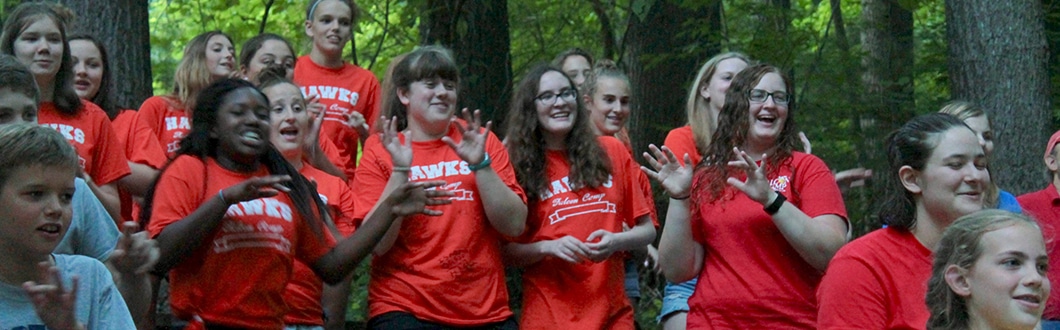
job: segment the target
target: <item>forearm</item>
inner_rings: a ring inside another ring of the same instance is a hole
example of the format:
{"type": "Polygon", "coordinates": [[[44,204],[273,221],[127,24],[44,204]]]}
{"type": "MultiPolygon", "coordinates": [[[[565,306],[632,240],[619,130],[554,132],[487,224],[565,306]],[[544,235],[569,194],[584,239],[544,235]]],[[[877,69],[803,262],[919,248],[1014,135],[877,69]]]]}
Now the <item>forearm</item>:
{"type": "Polygon", "coordinates": [[[650,216],[645,215],[637,219],[637,225],[627,231],[615,234],[616,241],[620,250],[625,251],[643,250],[649,244],[654,240],[656,233],[654,226],[651,221],[650,216]]]}
{"type": "Polygon", "coordinates": [[[388,191],[374,209],[361,227],[350,236],[342,240],[328,253],[317,260],[313,266],[315,272],[328,284],[336,284],[351,273],[363,259],[372,251],[391,228],[396,218],[390,208],[395,204],[390,200],[388,191]]]}
{"type": "Polygon", "coordinates": [[[541,241],[527,244],[515,243],[505,244],[502,250],[505,259],[509,265],[522,268],[536,263],[544,259],[547,255],[541,247],[544,242],[541,241]]]}
{"type": "Polygon", "coordinates": [[[136,197],[141,197],[145,195],[151,184],[158,174],[158,170],[146,165],[129,161],[128,164],[132,173],[119,180],[122,187],[132,195],[136,197]]]}
{"type": "Polygon", "coordinates": [[[666,278],[673,283],[679,283],[692,279],[700,272],[702,265],[702,256],[695,253],[703,250],[693,238],[690,223],[689,200],[678,200],[670,198],[665,225],[659,246],[659,262],[666,278]],[[698,249],[688,248],[693,246],[698,249]]]}
{"type": "Polygon", "coordinates": [[[160,258],[154,269],[158,272],[165,272],[180,262],[189,254],[200,246],[220,224],[229,205],[216,195],[208,199],[193,212],[186,217],[165,227],[155,238],[160,252],[160,258]]]}
{"type": "Polygon", "coordinates": [[[86,180],[94,195],[98,198],[113,220],[120,222],[126,220],[121,218],[121,212],[120,197],[116,183],[112,182],[101,186],[90,180],[86,180]]]}
{"type": "Polygon", "coordinates": [[[484,207],[487,218],[492,226],[503,235],[513,237],[521,235],[525,229],[527,208],[519,196],[506,185],[492,168],[488,167],[475,172],[475,177],[481,202],[484,207]]]}
{"type": "Polygon", "coordinates": [[[814,218],[809,217],[794,205],[786,201],[772,218],[781,233],[802,258],[820,272],[824,272],[833,256],[846,242],[845,222],[839,217],[834,215],[825,215],[814,218]]]}
{"type": "Polygon", "coordinates": [[[152,289],[150,275],[147,273],[138,275],[136,274],[128,274],[119,272],[109,261],[106,265],[108,269],[112,274],[117,288],[129,310],[131,316],[135,324],[139,326],[147,323],[152,302],[152,289]]]}
{"type": "Polygon", "coordinates": [[[338,177],[344,181],[348,180],[348,179],[344,171],[333,164],[330,159],[329,160],[321,149],[320,150],[319,144],[315,144],[308,153],[307,158],[310,164],[318,169],[328,174],[338,177]]]}

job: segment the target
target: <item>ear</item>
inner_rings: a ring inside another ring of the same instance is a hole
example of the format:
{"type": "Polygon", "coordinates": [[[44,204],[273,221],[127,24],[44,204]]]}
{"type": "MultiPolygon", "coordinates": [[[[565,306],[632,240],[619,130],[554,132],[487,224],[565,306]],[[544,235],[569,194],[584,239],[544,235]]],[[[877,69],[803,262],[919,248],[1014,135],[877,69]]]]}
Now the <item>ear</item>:
{"type": "Polygon", "coordinates": [[[921,192],[922,190],[919,173],[920,172],[909,166],[903,166],[899,169],[898,176],[904,188],[912,193],[917,194],[921,192]]]}
{"type": "Polygon", "coordinates": [[[710,82],[708,81],[700,85],[699,91],[700,95],[700,96],[709,101],[710,100],[709,91],[710,82]]]}
{"type": "Polygon", "coordinates": [[[968,283],[967,270],[957,265],[948,265],[944,272],[944,278],[947,284],[953,292],[962,297],[969,297],[971,294],[970,284],[968,283]]]}
{"type": "Polygon", "coordinates": [[[304,25],[305,33],[308,37],[312,38],[313,36],[311,29],[312,25],[312,20],[310,19],[308,19],[304,21],[304,25]]]}
{"type": "Polygon", "coordinates": [[[592,103],[592,99],[591,95],[581,95],[583,99],[583,104],[590,104],[592,103]]]}
{"type": "Polygon", "coordinates": [[[1052,173],[1056,173],[1060,168],[1060,163],[1057,158],[1055,152],[1054,152],[1044,157],[1044,161],[1047,167],[1052,173]]]}
{"type": "Polygon", "coordinates": [[[408,96],[409,90],[406,88],[398,87],[396,93],[398,97],[400,102],[406,107],[410,104],[410,100],[408,96]]]}

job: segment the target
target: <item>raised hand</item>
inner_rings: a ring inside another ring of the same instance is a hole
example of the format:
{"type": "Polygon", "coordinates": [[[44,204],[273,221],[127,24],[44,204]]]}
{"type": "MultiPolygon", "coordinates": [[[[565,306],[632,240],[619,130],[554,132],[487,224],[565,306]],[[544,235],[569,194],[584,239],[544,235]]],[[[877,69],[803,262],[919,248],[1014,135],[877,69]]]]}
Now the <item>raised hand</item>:
{"type": "Polygon", "coordinates": [[[804,152],[808,154],[812,154],[812,146],[809,140],[805,134],[805,133],[800,131],[798,134],[799,138],[802,143],[804,148],[804,152]]]}
{"type": "Polygon", "coordinates": [[[232,204],[244,201],[248,201],[277,195],[281,192],[288,192],[291,190],[281,183],[290,181],[291,177],[287,175],[269,175],[271,176],[257,177],[250,178],[230,187],[223,189],[220,193],[222,199],[225,203],[232,204]]]}
{"type": "Polygon", "coordinates": [[[312,119],[309,130],[306,134],[306,139],[303,146],[304,151],[310,155],[313,155],[320,150],[319,142],[320,132],[325,115],[325,109],[323,104],[319,103],[319,96],[315,94],[306,99],[306,108],[312,119]]]}
{"type": "Polygon", "coordinates": [[[37,315],[48,329],[84,329],[84,325],[79,323],[76,319],[75,309],[79,279],[76,275],[72,276],[72,285],[68,292],[64,287],[59,269],[48,262],[41,262],[37,265],[40,272],[40,282],[26,281],[22,286],[32,302],[37,315]]]}
{"type": "Polygon", "coordinates": [[[434,189],[447,183],[438,179],[437,181],[427,181],[409,182],[403,183],[392,191],[388,198],[391,203],[391,212],[397,216],[406,216],[418,214],[423,214],[431,216],[437,216],[442,215],[442,211],[430,209],[429,206],[434,206],[448,204],[453,202],[448,198],[454,196],[453,191],[434,189]]]}
{"type": "Polygon", "coordinates": [[[621,251],[618,245],[616,234],[603,229],[599,229],[590,234],[586,241],[585,245],[590,249],[589,259],[594,262],[601,262],[607,259],[616,252],[621,251]]]}
{"type": "MultiPolygon", "coordinates": [[[[733,177],[727,178],[727,183],[733,186],[748,195],[751,199],[764,205],[770,201],[772,191],[765,173],[765,166],[758,166],[752,158],[738,148],[734,147],[733,150],[737,156],[737,160],[730,161],[727,166],[737,167],[744,170],[747,177],[746,181],[741,181],[733,177]]],[[[766,155],[761,156],[764,162],[766,155]]]]}
{"type": "Polygon", "coordinates": [[[457,125],[463,134],[463,138],[459,144],[455,143],[450,137],[446,136],[441,139],[454,149],[461,158],[470,165],[480,164],[484,161],[486,153],[485,148],[486,137],[491,129],[492,122],[487,122],[483,130],[481,124],[481,115],[479,110],[475,110],[473,114],[465,107],[462,111],[462,117],[468,123],[467,127],[461,124],[454,118],[452,123],[457,125]]]}
{"type": "Polygon", "coordinates": [[[345,115],[346,121],[346,125],[350,127],[355,129],[362,136],[367,136],[369,128],[366,120],[362,114],[358,112],[354,111],[349,114],[345,115]]]}
{"type": "Polygon", "coordinates": [[[149,238],[147,232],[139,230],[138,224],[134,222],[129,221],[122,223],[122,235],[108,260],[120,274],[137,275],[142,275],[152,269],[159,259],[160,253],[155,241],[149,238]]]}
{"type": "Polygon", "coordinates": [[[644,152],[644,157],[652,167],[652,169],[642,166],[641,169],[651,178],[661,184],[664,189],[672,198],[681,199],[687,198],[690,194],[693,175],[693,169],[690,156],[686,153],[684,156],[683,162],[679,162],[677,158],[668,147],[663,146],[661,150],[652,143],[649,148],[654,155],[644,152]]]}
{"type": "Polygon", "coordinates": [[[558,239],[540,242],[540,247],[542,252],[547,255],[552,256],[571,263],[576,264],[581,262],[590,260],[589,255],[592,252],[588,246],[573,236],[568,235],[558,239]]]}
{"type": "Polygon", "coordinates": [[[379,117],[384,128],[381,137],[381,142],[390,155],[394,167],[407,167],[411,165],[413,154],[411,146],[411,138],[406,137],[405,142],[401,144],[399,134],[396,127],[398,118],[394,117],[388,119],[384,117],[379,117]]]}

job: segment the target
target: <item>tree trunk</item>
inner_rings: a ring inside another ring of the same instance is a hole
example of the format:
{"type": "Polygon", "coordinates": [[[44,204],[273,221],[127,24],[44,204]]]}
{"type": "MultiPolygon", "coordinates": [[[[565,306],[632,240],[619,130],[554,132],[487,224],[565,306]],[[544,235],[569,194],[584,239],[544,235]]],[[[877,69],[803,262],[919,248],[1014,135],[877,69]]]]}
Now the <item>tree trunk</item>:
{"type": "MultiPolygon", "coordinates": [[[[862,14],[863,28],[861,36],[864,53],[862,64],[864,71],[862,79],[866,89],[865,100],[869,108],[868,125],[881,134],[870,134],[870,136],[882,136],[895,129],[914,116],[913,73],[914,60],[913,53],[913,23],[912,12],[898,4],[897,0],[863,0],[862,14]]],[[[872,145],[880,145],[880,141],[866,141],[872,145]]]]}
{"type": "Polygon", "coordinates": [[[699,65],[720,51],[719,42],[721,34],[721,1],[711,1],[707,4],[689,5],[677,0],[656,0],[642,15],[632,14],[629,19],[623,63],[629,75],[633,91],[633,109],[628,124],[635,155],[641,155],[650,143],[661,144],[669,130],[685,124],[685,104],[689,86],[694,78],[699,65]],[[690,22],[706,23],[702,34],[688,33],[674,33],[674,31],[684,31],[690,22]]]}
{"type": "Polygon", "coordinates": [[[462,106],[482,110],[483,120],[494,120],[494,127],[499,127],[507,113],[512,85],[509,27],[507,2],[502,0],[479,1],[453,0],[427,0],[427,8],[420,26],[421,44],[441,44],[451,49],[461,70],[462,87],[459,94],[462,106]]]}
{"type": "Polygon", "coordinates": [[[1048,64],[1048,49],[1045,36],[1043,10],[1040,1],[946,0],[945,4],[951,93],[954,99],[962,99],[981,105],[991,116],[997,149],[992,157],[991,167],[999,186],[1016,194],[1039,189],[1048,182],[1041,157],[1043,146],[1049,135],[1050,107],[1048,64]]]}
{"type": "Polygon", "coordinates": [[[150,52],[150,37],[148,9],[149,5],[147,0],[96,0],[92,1],[76,0],[62,0],[59,2],[72,10],[78,17],[73,27],[67,31],[69,36],[75,33],[87,33],[98,39],[108,52],[115,101],[120,108],[137,109],[144,100],[152,95],[152,78],[150,52]]]}

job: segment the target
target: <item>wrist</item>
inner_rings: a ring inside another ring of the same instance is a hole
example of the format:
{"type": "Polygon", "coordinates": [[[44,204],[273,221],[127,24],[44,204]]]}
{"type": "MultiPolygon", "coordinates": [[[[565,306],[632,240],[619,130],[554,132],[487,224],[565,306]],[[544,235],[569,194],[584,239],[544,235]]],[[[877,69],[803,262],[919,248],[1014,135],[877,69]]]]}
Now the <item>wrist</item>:
{"type": "Polygon", "coordinates": [[[780,209],[783,205],[787,199],[783,195],[775,191],[771,191],[775,196],[766,201],[772,201],[767,204],[764,204],[764,211],[771,216],[776,214],[780,209]]]}
{"type": "Polygon", "coordinates": [[[217,194],[217,196],[223,204],[227,206],[232,205],[232,202],[228,201],[226,198],[224,193],[223,192],[224,189],[220,189],[217,194]]]}
{"type": "Polygon", "coordinates": [[[476,172],[483,169],[490,167],[492,160],[489,155],[488,152],[484,152],[484,157],[482,161],[476,164],[468,164],[468,168],[473,172],[476,172]]]}

